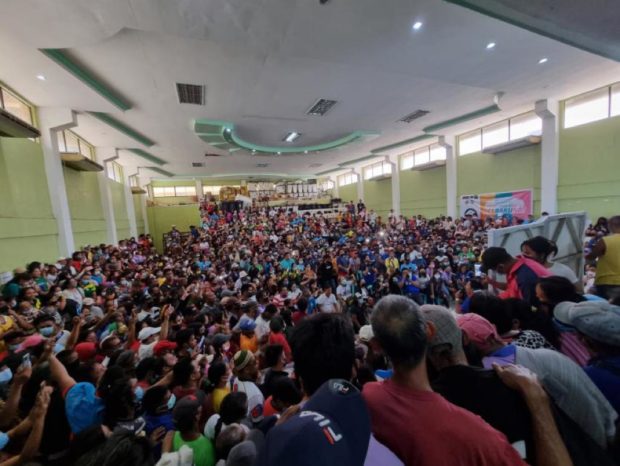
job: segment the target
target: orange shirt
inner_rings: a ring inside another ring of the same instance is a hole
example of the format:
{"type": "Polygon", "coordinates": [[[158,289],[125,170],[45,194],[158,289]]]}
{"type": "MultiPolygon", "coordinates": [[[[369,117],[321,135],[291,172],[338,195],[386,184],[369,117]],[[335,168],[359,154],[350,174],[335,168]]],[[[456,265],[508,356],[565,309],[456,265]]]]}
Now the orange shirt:
{"type": "Polygon", "coordinates": [[[240,349],[243,350],[245,349],[254,353],[258,351],[258,340],[255,334],[251,337],[247,337],[246,335],[242,334],[240,336],[240,349]]]}

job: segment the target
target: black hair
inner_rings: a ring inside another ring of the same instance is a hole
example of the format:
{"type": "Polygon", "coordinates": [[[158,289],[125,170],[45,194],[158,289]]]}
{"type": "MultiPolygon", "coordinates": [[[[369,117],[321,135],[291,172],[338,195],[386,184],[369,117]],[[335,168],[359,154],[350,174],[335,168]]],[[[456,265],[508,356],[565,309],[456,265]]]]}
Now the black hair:
{"type": "Polygon", "coordinates": [[[282,345],[277,344],[275,345],[269,345],[265,348],[264,359],[264,363],[266,367],[272,367],[276,365],[279,361],[283,353],[284,349],[282,345]]]}
{"type": "Polygon", "coordinates": [[[104,399],[105,404],[103,424],[113,430],[118,421],[125,420],[132,418],[134,413],[134,393],[132,389],[128,378],[116,379],[108,389],[107,395],[104,399]]]}
{"type": "Polygon", "coordinates": [[[374,335],[395,366],[399,366],[405,369],[411,369],[417,366],[423,359],[426,352],[427,342],[425,321],[420,312],[417,304],[412,300],[402,296],[394,295],[387,295],[377,302],[371,316],[371,322],[374,335]]]}
{"type": "Polygon", "coordinates": [[[468,280],[468,282],[470,285],[471,289],[476,291],[478,290],[482,290],[485,288],[480,279],[476,278],[472,278],[468,280]]]}
{"type": "Polygon", "coordinates": [[[151,466],[155,463],[151,449],[151,445],[148,438],[134,435],[134,433],[123,429],[119,429],[96,449],[89,450],[78,459],[74,464],[76,466],[151,466]]]}
{"type": "Polygon", "coordinates": [[[531,249],[538,255],[543,256],[543,262],[546,261],[549,256],[553,254],[557,254],[558,249],[554,242],[542,236],[536,236],[525,241],[521,244],[520,249],[521,249],[525,246],[527,246],[531,249]]]}
{"type": "Polygon", "coordinates": [[[194,367],[190,358],[183,358],[176,363],[173,367],[173,382],[172,386],[179,386],[186,385],[194,371],[194,367]]]}
{"type": "Polygon", "coordinates": [[[147,390],[144,394],[142,401],[142,406],[145,410],[147,414],[152,415],[156,415],[159,408],[163,405],[165,397],[169,389],[164,386],[153,386],[147,390]]]}
{"type": "Polygon", "coordinates": [[[263,314],[267,313],[268,314],[274,315],[277,314],[278,310],[276,306],[272,303],[270,303],[265,306],[263,313],[263,314]]]}
{"type": "Polygon", "coordinates": [[[542,290],[548,301],[548,305],[550,306],[550,312],[559,303],[564,301],[577,302],[585,301],[585,298],[577,292],[575,286],[567,278],[558,276],[542,277],[538,282],[538,284],[542,290]]]}
{"type": "Polygon", "coordinates": [[[248,400],[246,392],[234,392],[226,395],[223,399],[220,406],[220,420],[223,424],[230,425],[228,424],[239,422],[246,417],[247,414],[248,400]]]}
{"type": "Polygon", "coordinates": [[[139,362],[135,369],[135,375],[138,380],[143,380],[147,376],[149,371],[155,371],[156,368],[157,358],[153,357],[146,357],[139,362]]]}
{"type": "Polygon", "coordinates": [[[39,324],[43,322],[52,321],[55,326],[56,322],[54,317],[51,313],[42,312],[34,319],[33,323],[36,328],[39,324]]]}
{"type": "Polygon", "coordinates": [[[278,400],[287,405],[294,405],[300,402],[302,398],[302,395],[294,380],[288,377],[278,377],[273,384],[272,399],[278,400]]]}
{"type": "Polygon", "coordinates": [[[177,343],[178,347],[182,347],[184,345],[189,343],[189,341],[194,334],[194,330],[188,328],[187,329],[183,329],[178,331],[176,334],[175,339],[176,344],[177,343]]]}
{"type": "Polygon", "coordinates": [[[312,316],[302,321],[294,328],[290,343],[295,364],[295,372],[302,381],[305,393],[310,396],[326,381],[333,378],[339,378],[350,380],[355,357],[354,346],[354,332],[350,323],[343,317],[339,315],[321,313],[312,316]]]}
{"type": "Polygon", "coordinates": [[[480,315],[496,326],[497,332],[502,335],[508,332],[512,329],[512,317],[509,310],[506,306],[503,300],[498,297],[487,292],[480,292],[473,295],[470,299],[470,312],[480,315]]]}
{"type": "Polygon", "coordinates": [[[277,333],[282,332],[285,326],[283,318],[280,316],[276,316],[271,319],[269,323],[269,327],[271,331],[277,333]]]}
{"type": "Polygon", "coordinates": [[[222,361],[218,361],[209,366],[207,377],[209,384],[207,388],[207,392],[213,391],[219,382],[222,377],[226,374],[227,368],[226,364],[222,361]]]}
{"type": "Polygon", "coordinates": [[[308,302],[306,298],[302,297],[297,301],[296,307],[297,306],[298,311],[304,312],[307,310],[308,302]]]}

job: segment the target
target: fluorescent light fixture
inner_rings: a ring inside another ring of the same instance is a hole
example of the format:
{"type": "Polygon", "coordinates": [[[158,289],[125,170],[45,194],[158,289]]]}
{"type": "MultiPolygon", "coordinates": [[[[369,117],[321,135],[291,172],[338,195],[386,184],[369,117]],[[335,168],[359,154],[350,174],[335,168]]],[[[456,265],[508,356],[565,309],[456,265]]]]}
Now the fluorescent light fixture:
{"type": "Polygon", "coordinates": [[[413,24],[412,28],[417,31],[418,30],[423,26],[423,23],[419,21],[417,21],[413,24]]]}
{"type": "Polygon", "coordinates": [[[308,154],[308,151],[306,150],[305,149],[304,154],[308,154]]]}
{"type": "Polygon", "coordinates": [[[496,45],[496,43],[495,42],[491,42],[486,45],[486,49],[489,50],[493,49],[496,45]]]}
{"type": "Polygon", "coordinates": [[[301,136],[301,134],[297,132],[293,131],[293,132],[288,133],[286,137],[285,137],[283,141],[290,143],[294,142],[297,139],[301,136]]]}
{"type": "Polygon", "coordinates": [[[278,150],[277,155],[281,155],[283,153],[279,151],[278,150]]]}
{"type": "Polygon", "coordinates": [[[548,58],[544,57],[542,58],[538,61],[539,64],[543,64],[547,62],[548,60],[548,58]]]}
{"type": "Polygon", "coordinates": [[[46,79],[47,78],[43,75],[40,74],[36,76],[37,78],[38,79],[42,81],[45,81],[46,79]]]}

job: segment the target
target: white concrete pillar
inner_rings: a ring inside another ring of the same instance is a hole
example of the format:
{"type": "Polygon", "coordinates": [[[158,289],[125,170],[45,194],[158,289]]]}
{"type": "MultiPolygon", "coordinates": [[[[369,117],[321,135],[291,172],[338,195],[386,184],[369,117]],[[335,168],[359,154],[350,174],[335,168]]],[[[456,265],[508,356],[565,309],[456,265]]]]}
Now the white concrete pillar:
{"type": "Polygon", "coordinates": [[[445,148],[446,152],[446,190],[447,216],[455,218],[459,215],[457,207],[457,168],[456,145],[455,136],[440,136],[438,141],[439,145],[445,148]]]}
{"type": "Polygon", "coordinates": [[[106,236],[108,244],[116,245],[118,242],[115,218],[111,194],[107,172],[108,163],[118,158],[117,149],[98,148],[96,150],[96,161],[104,166],[104,171],[98,173],[97,177],[104,217],[106,224],[106,236]],[[111,152],[115,155],[109,156],[111,152]]]}
{"type": "Polygon", "coordinates": [[[386,162],[390,163],[392,172],[391,174],[392,204],[392,208],[396,217],[400,216],[400,174],[398,160],[394,161],[388,156],[386,156],[386,162]]]}
{"type": "Polygon", "coordinates": [[[339,192],[338,177],[336,176],[330,175],[328,179],[333,183],[332,196],[334,198],[338,198],[340,197],[339,192]]]}
{"type": "Polygon", "coordinates": [[[62,164],[60,156],[58,141],[58,132],[77,126],[77,116],[75,112],[69,109],[59,108],[43,108],[39,109],[38,115],[41,133],[41,144],[44,156],[44,162],[49,192],[53,213],[56,220],[58,232],[58,247],[61,255],[68,257],[74,252],[75,246],[70,213],[62,164]]]}
{"type": "Polygon", "coordinates": [[[357,196],[359,198],[354,201],[357,202],[360,200],[365,203],[364,194],[363,173],[363,168],[359,167],[361,168],[354,169],[351,171],[357,175],[357,196]]]}
{"type": "Polygon", "coordinates": [[[203,196],[203,189],[202,180],[198,178],[196,179],[195,180],[195,184],[197,200],[200,202],[200,201],[203,196]]]}
{"type": "Polygon", "coordinates": [[[544,100],[540,100],[535,103],[535,112],[542,120],[541,164],[541,212],[547,212],[551,214],[557,213],[557,193],[559,170],[559,108],[558,101],[544,100]]]}
{"type": "Polygon", "coordinates": [[[134,206],[133,195],[130,184],[129,180],[129,176],[126,169],[123,172],[123,179],[124,195],[126,207],[129,223],[130,237],[138,238],[138,235],[136,217],[135,207],[134,206]]]}
{"type": "Polygon", "coordinates": [[[143,218],[144,224],[144,234],[148,234],[150,233],[148,220],[147,209],[147,196],[148,195],[144,194],[140,196],[141,200],[141,213],[143,218]]]}

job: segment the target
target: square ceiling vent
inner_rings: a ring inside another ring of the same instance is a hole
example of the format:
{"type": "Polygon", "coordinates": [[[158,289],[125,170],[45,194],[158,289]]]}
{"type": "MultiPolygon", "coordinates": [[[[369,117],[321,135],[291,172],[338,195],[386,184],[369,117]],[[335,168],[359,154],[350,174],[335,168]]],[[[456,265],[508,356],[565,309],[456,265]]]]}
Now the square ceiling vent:
{"type": "Polygon", "coordinates": [[[257,166],[255,167],[260,168],[265,168],[269,166],[269,163],[259,163],[255,165],[257,166]]]}
{"type": "Polygon", "coordinates": [[[336,100],[320,99],[306,112],[308,115],[323,116],[329,111],[330,111],[337,102],[336,100]]]}
{"type": "Polygon", "coordinates": [[[417,110],[409,114],[398,120],[399,122],[410,123],[415,120],[425,116],[430,113],[429,111],[425,110],[417,110]]]}
{"type": "Polygon", "coordinates": [[[186,104],[205,105],[205,86],[203,85],[188,84],[182,83],[176,83],[177,92],[179,101],[180,104],[186,104]]]}
{"type": "Polygon", "coordinates": [[[309,168],[317,168],[323,165],[320,163],[314,163],[310,165],[309,164],[309,168]]]}
{"type": "Polygon", "coordinates": [[[200,162],[192,162],[192,167],[195,168],[204,167],[205,165],[204,163],[200,162]]]}

